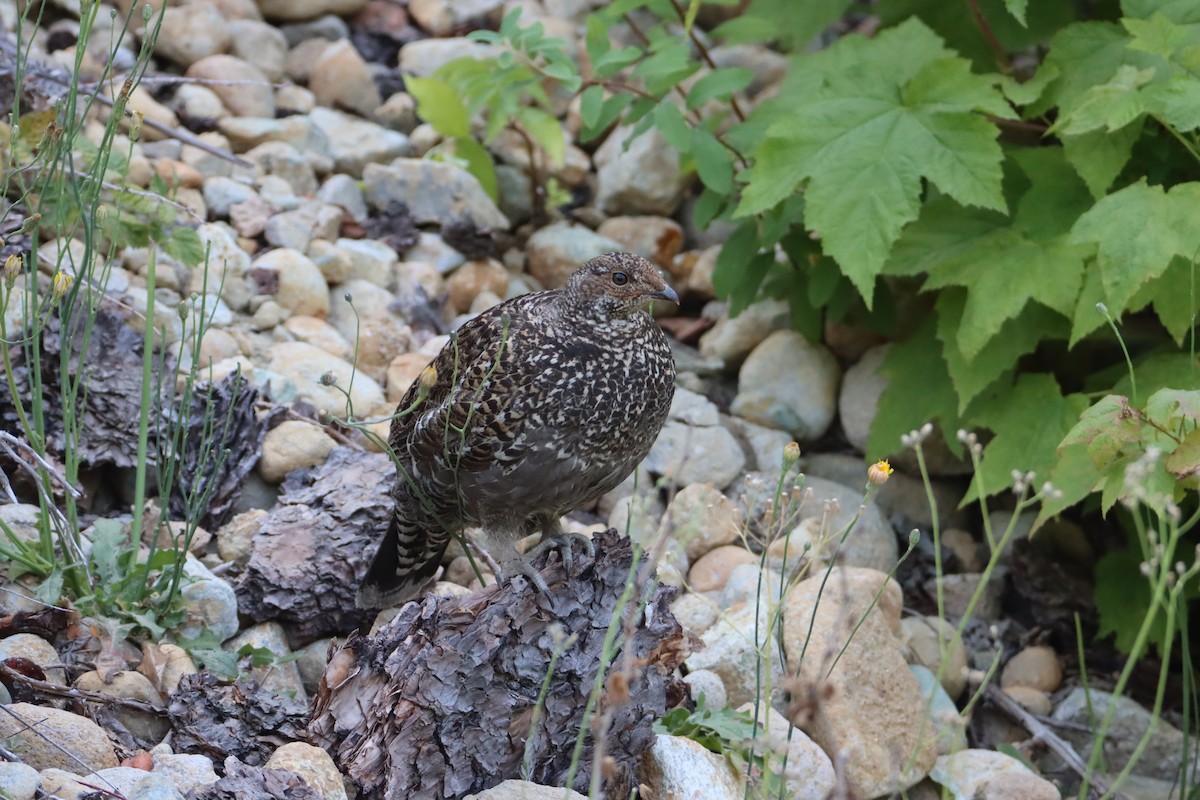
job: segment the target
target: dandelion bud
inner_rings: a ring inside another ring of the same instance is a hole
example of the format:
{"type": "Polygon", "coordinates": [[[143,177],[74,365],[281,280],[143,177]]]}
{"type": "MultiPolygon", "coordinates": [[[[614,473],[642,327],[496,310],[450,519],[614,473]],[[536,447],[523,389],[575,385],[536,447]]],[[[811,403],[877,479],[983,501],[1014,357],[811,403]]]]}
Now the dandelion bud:
{"type": "Polygon", "coordinates": [[[318,381],[322,386],[335,386],[338,382],[338,378],[336,374],[332,371],[327,371],[321,375],[318,381]]]}
{"type": "Polygon", "coordinates": [[[926,422],[920,429],[920,434],[923,439],[931,435],[933,431],[933,424],[930,422],[926,422]]]}
{"type": "Polygon", "coordinates": [[[129,138],[131,142],[137,142],[144,119],[144,113],[136,110],[131,113],[131,118],[129,134],[129,138]]]}
{"type": "Polygon", "coordinates": [[[353,304],[353,300],[351,292],[346,291],[343,296],[345,301],[349,304],[353,304]]]}
{"type": "Polygon", "coordinates": [[[1178,574],[1182,575],[1186,572],[1187,568],[1185,564],[1181,561],[1177,561],[1175,565],[1175,569],[1178,574]]]}
{"type": "Polygon", "coordinates": [[[52,283],[52,295],[54,299],[61,299],[72,287],[74,280],[73,276],[63,271],[59,271],[54,275],[52,283]]]}
{"type": "Polygon", "coordinates": [[[1102,302],[1098,302],[1095,306],[1097,312],[1101,315],[1107,317],[1109,313],[1107,306],[1102,302]]]}
{"type": "Polygon", "coordinates": [[[1142,562],[1139,566],[1139,572],[1145,577],[1150,577],[1152,570],[1151,564],[1148,562],[1142,562]]]}
{"type": "Polygon", "coordinates": [[[422,370],[419,376],[419,383],[421,388],[427,391],[431,390],[436,384],[438,379],[438,375],[436,367],[432,363],[422,370]]]}
{"type": "Polygon", "coordinates": [[[35,212],[26,217],[19,229],[19,233],[26,234],[32,233],[42,218],[42,214],[35,212]]]}
{"type": "Polygon", "coordinates": [[[177,313],[181,321],[186,321],[189,314],[190,306],[188,302],[182,302],[177,307],[177,313]]]}
{"type": "Polygon", "coordinates": [[[800,448],[797,442],[794,441],[787,444],[784,449],[782,459],[782,463],[784,471],[790,469],[798,460],[800,456],[800,448]]]}
{"type": "Polygon", "coordinates": [[[6,281],[14,281],[18,277],[22,270],[23,264],[23,258],[18,254],[11,254],[5,259],[3,271],[6,281]]]}
{"type": "Polygon", "coordinates": [[[872,485],[880,486],[885,484],[894,471],[886,459],[878,461],[870,466],[867,471],[868,479],[872,485]]]}
{"type": "Polygon", "coordinates": [[[145,22],[149,22],[153,16],[154,10],[152,4],[146,3],[143,7],[142,11],[142,15],[145,22]]]}
{"type": "Polygon", "coordinates": [[[910,531],[909,538],[909,547],[914,549],[919,542],[921,537],[918,529],[915,528],[910,531]]]}

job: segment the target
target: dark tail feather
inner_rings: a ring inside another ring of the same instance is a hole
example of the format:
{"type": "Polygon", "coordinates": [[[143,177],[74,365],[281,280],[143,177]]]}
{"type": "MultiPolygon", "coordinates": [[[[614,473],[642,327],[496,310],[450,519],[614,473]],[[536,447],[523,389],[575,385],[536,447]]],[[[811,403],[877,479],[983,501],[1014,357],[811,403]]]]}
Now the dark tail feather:
{"type": "Polygon", "coordinates": [[[423,531],[402,532],[394,515],[387,531],[356,594],[356,606],[365,609],[379,609],[398,605],[412,598],[437,571],[448,541],[438,542],[423,531]]]}

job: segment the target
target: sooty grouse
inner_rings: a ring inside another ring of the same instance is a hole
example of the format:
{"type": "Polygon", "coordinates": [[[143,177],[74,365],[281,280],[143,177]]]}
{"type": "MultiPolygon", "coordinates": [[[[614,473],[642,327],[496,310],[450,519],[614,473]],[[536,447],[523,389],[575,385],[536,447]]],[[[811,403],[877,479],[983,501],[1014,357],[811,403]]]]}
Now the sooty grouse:
{"type": "Polygon", "coordinates": [[[413,596],[437,569],[452,534],[472,525],[484,528],[491,554],[507,569],[523,567],[513,547],[518,540],[539,530],[547,543],[563,537],[558,518],[618,486],[647,454],[665,422],[671,404],[676,371],[667,339],[648,312],[652,299],[679,300],[651,263],[632,254],[612,253],[589,260],[559,289],[528,294],[503,302],[466,323],[401,400],[390,431],[390,444],[399,461],[394,517],[356,596],[360,607],[375,608],[401,603],[413,596]]]}

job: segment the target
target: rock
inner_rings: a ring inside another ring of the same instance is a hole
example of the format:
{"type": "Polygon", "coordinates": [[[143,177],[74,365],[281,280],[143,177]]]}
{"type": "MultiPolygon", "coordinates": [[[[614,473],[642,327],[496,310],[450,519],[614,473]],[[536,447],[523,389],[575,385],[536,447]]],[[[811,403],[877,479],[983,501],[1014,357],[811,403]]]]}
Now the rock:
{"type": "Polygon", "coordinates": [[[310,696],[316,693],[327,663],[328,653],[331,644],[337,644],[342,641],[336,637],[330,637],[316,640],[295,651],[297,656],[296,662],[303,686],[310,696]]]}
{"type": "Polygon", "coordinates": [[[118,762],[112,745],[103,729],[86,717],[49,707],[14,702],[6,707],[8,713],[0,714],[0,740],[27,765],[39,770],[53,768],[67,771],[80,769],[81,762],[91,768],[98,769],[116,767],[118,762]]]}
{"type": "Polygon", "coordinates": [[[362,190],[356,181],[348,175],[338,174],[329,177],[317,192],[317,199],[327,204],[339,207],[347,217],[359,223],[366,221],[368,212],[362,190]]]}
{"type": "Polygon", "coordinates": [[[258,469],[261,476],[270,483],[280,483],[290,471],[320,465],[336,445],[336,441],[321,428],[309,422],[298,420],[285,420],[267,433],[264,439],[258,469]]]}
{"type": "MultiPolygon", "coordinates": [[[[932,529],[934,522],[924,483],[919,478],[897,471],[892,474],[887,483],[874,490],[873,500],[888,519],[900,530],[916,527],[927,531],[932,529]]],[[[818,453],[804,458],[802,468],[805,474],[828,479],[849,486],[860,485],[865,479],[865,465],[862,457],[848,454],[830,453],[818,453]]],[[[942,479],[933,479],[931,485],[939,516],[943,545],[954,549],[950,542],[953,526],[966,524],[965,514],[958,508],[966,488],[958,482],[942,479]]],[[[972,559],[963,563],[966,569],[978,571],[983,566],[972,559]]],[[[959,530],[961,535],[971,535],[959,530]]]]}
{"type": "Polygon", "coordinates": [[[97,770],[83,777],[82,782],[89,785],[109,787],[120,796],[129,796],[140,781],[150,776],[147,771],[129,766],[117,766],[97,770]]]}
{"type": "Polygon", "coordinates": [[[744,445],[743,449],[751,457],[747,462],[747,468],[769,473],[780,469],[785,448],[794,440],[787,432],[763,426],[733,417],[723,417],[722,421],[744,445]]]}
{"type": "Polygon", "coordinates": [[[700,635],[710,628],[716,621],[720,613],[720,608],[714,601],[703,595],[693,592],[689,592],[680,596],[672,602],[671,607],[672,612],[676,619],[685,630],[693,634],[700,635]]]}
{"type": "Polygon", "coordinates": [[[1031,646],[1022,650],[1012,657],[1005,666],[1001,675],[1000,684],[1002,688],[1021,686],[1031,688],[1048,693],[1054,693],[1062,683],[1062,670],[1054,650],[1047,646],[1031,646]]]}
{"type": "Polygon", "coordinates": [[[59,654],[49,642],[32,633],[14,633],[0,640],[0,661],[12,658],[25,658],[42,668],[48,682],[61,686],[66,686],[65,674],[59,654]]]}
{"type": "Polygon", "coordinates": [[[283,322],[283,328],[297,340],[317,347],[329,354],[342,359],[352,358],[353,348],[337,330],[325,320],[305,315],[293,315],[283,322]]]}
{"type": "Polygon", "coordinates": [[[389,246],[381,242],[366,239],[357,240],[341,238],[335,244],[338,253],[346,258],[346,265],[344,275],[337,282],[355,279],[360,279],[390,290],[395,282],[395,276],[399,262],[396,252],[389,246]]]}
{"type": "Polygon", "coordinates": [[[715,548],[697,559],[688,571],[688,583],[694,592],[712,592],[724,587],[732,572],[741,565],[757,565],[759,557],[739,545],[728,545],[715,548]]]}
{"type": "Polygon", "coordinates": [[[291,312],[281,306],[273,300],[267,299],[261,303],[255,311],[250,321],[253,328],[259,331],[267,331],[273,329],[289,317],[291,312]]]}
{"type": "Polygon", "coordinates": [[[346,800],[347,793],[332,757],[324,749],[302,742],[290,742],[282,745],[273,753],[266,764],[266,768],[288,770],[301,776],[307,786],[315,792],[323,800],[346,800]]]}
{"type": "Polygon", "coordinates": [[[735,610],[742,608],[759,609],[760,621],[764,628],[780,603],[783,582],[779,572],[770,568],[764,568],[758,563],[736,565],[729,575],[719,594],[718,603],[723,610],[735,610]]]}
{"type": "Polygon", "coordinates": [[[901,625],[907,660],[910,664],[924,667],[934,674],[941,670],[940,683],[950,698],[957,699],[966,688],[968,663],[966,649],[954,626],[934,616],[911,616],[902,620],[901,625]],[[943,657],[946,663],[942,667],[943,657]]]}
{"type": "MultiPolygon", "coordinates": [[[[365,165],[372,162],[386,162],[400,156],[413,154],[413,146],[405,134],[332,108],[314,106],[309,113],[314,123],[328,138],[334,169],[357,177],[361,175],[365,165]]],[[[346,47],[352,48],[347,42],[346,47]]]]}
{"type": "MultiPolygon", "coordinates": [[[[826,560],[832,557],[836,547],[838,562],[847,566],[865,567],[882,571],[890,570],[899,557],[898,544],[893,530],[875,504],[869,501],[862,509],[863,493],[837,483],[806,475],[803,482],[806,498],[795,512],[801,532],[791,543],[803,547],[804,536],[813,545],[809,556],[826,560]],[[840,542],[845,527],[857,516],[857,520],[844,542],[840,542]]],[[[757,509],[774,491],[777,479],[772,475],[765,483],[767,497],[756,497],[752,506],[758,519],[763,518],[757,509]]]]}
{"type": "MultiPolygon", "coordinates": [[[[217,223],[207,223],[199,226],[196,231],[202,247],[207,247],[209,251],[207,274],[207,287],[220,286],[220,298],[235,312],[246,311],[252,294],[252,290],[245,277],[250,265],[250,257],[237,244],[236,238],[227,226],[217,223]]],[[[190,292],[201,293],[206,290],[205,270],[193,270],[191,278],[190,292]]]]}
{"type": "Polygon", "coordinates": [[[266,142],[282,142],[290,145],[300,151],[320,157],[329,155],[331,145],[328,136],[315,124],[310,115],[270,119],[247,117],[224,117],[218,121],[218,129],[228,140],[228,145],[236,152],[245,152],[266,142]]]}
{"type": "Polygon", "coordinates": [[[935,576],[928,578],[924,584],[925,590],[931,592],[930,596],[937,596],[940,581],[945,613],[948,617],[959,618],[968,614],[979,620],[998,620],[1001,616],[1001,594],[1003,590],[1003,570],[996,570],[992,575],[990,581],[979,591],[983,578],[983,573],[957,573],[944,575],[939,579],[935,576]]]}
{"type": "Polygon", "coordinates": [[[498,164],[495,169],[497,181],[498,206],[513,226],[520,226],[532,218],[534,211],[534,203],[531,195],[532,183],[528,175],[518,168],[503,164],[498,164]]]}
{"type": "Polygon", "coordinates": [[[155,53],[185,68],[206,57],[225,52],[230,42],[230,33],[226,19],[213,3],[202,1],[183,6],[166,8],[163,14],[159,34],[154,43],[155,53]]]}
{"type": "Polygon", "coordinates": [[[300,251],[288,248],[278,248],[259,256],[252,264],[252,276],[267,275],[278,287],[272,297],[280,306],[296,314],[322,318],[329,314],[329,292],[323,276],[317,266],[300,251]]]}
{"type": "Polygon", "coordinates": [[[171,107],[180,118],[189,125],[198,127],[201,122],[207,123],[204,127],[210,127],[212,122],[228,113],[218,95],[209,88],[196,84],[185,84],[178,86],[171,102],[171,107]]]}
{"type": "Polygon", "coordinates": [[[151,678],[160,695],[167,696],[176,691],[180,680],[187,675],[194,674],[199,670],[186,650],[176,645],[168,643],[143,643],[143,662],[139,669],[143,672],[152,671],[151,678]]]}
{"type": "Polygon", "coordinates": [[[305,202],[301,207],[293,211],[279,213],[269,217],[264,226],[263,234],[268,244],[281,248],[289,248],[301,251],[306,251],[314,239],[333,240],[340,231],[343,214],[340,208],[317,202],[305,202]]]}
{"type": "Polygon", "coordinates": [[[366,63],[350,40],[339,40],[324,48],[313,65],[308,86],[321,106],[348,110],[365,117],[381,104],[382,100],[366,63]]]}
{"type": "Polygon", "coordinates": [[[316,98],[308,89],[290,84],[285,84],[276,88],[275,95],[277,114],[281,116],[308,115],[316,108],[316,98]]]}
{"type": "Polygon", "coordinates": [[[220,218],[227,218],[233,204],[246,202],[257,196],[257,192],[250,186],[243,182],[221,176],[213,176],[203,183],[203,196],[210,213],[220,218]]]}
{"type": "Polygon", "coordinates": [[[128,800],[184,800],[184,795],[165,777],[150,773],[142,776],[127,793],[128,800]]]}
{"type": "Polygon", "coordinates": [[[739,373],[738,392],[731,407],[731,413],[756,423],[786,430],[802,441],[813,441],[823,436],[833,420],[840,370],[835,359],[823,346],[810,344],[801,333],[781,329],[770,335],[748,356],[739,373]]]}
{"type": "MultiPolygon", "coordinates": [[[[81,674],[75,681],[74,688],[147,704],[157,709],[165,709],[165,702],[149,678],[139,672],[129,671],[118,671],[107,676],[108,682],[95,670],[81,674]]],[[[113,707],[112,713],[139,742],[148,745],[158,743],[171,729],[170,721],[167,717],[131,708],[113,707]]]]}
{"type": "Polygon", "coordinates": [[[488,59],[499,55],[500,48],[473,41],[465,37],[421,39],[407,43],[400,49],[398,66],[402,73],[423,77],[428,77],[446,64],[460,58],[488,59]]]}
{"type": "Polygon", "coordinates": [[[690,563],[716,547],[731,544],[739,540],[743,530],[743,517],[734,504],[711,484],[700,483],[688,485],[673,497],[661,524],[672,529],[672,537],[683,544],[684,550],[690,563]]]}
{"type": "Polygon", "coordinates": [[[249,559],[253,536],[257,534],[266,515],[266,511],[257,508],[241,512],[219,529],[217,533],[218,553],[223,560],[242,565],[249,559]]]}
{"type": "MultiPolygon", "coordinates": [[[[890,346],[882,345],[868,350],[859,361],[846,370],[838,399],[838,409],[844,436],[861,453],[867,453],[871,426],[877,412],[879,399],[889,382],[889,377],[880,371],[890,346]]],[[[924,440],[923,448],[929,473],[936,477],[970,474],[972,470],[970,462],[951,453],[935,423],[933,435],[924,440]]],[[[900,442],[895,442],[896,450],[889,454],[872,453],[872,457],[888,455],[897,469],[915,475],[919,474],[916,457],[911,449],[900,449],[900,442]]]]}
{"type": "Polygon", "coordinates": [[[216,81],[208,86],[221,100],[223,104],[234,116],[271,119],[275,114],[274,94],[268,78],[259,68],[244,60],[230,55],[217,54],[202,58],[189,65],[185,73],[188,78],[216,81]]]}
{"type": "Polygon", "coordinates": [[[300,677],[299,672],[294,660],[285,660],[291,654],[283,628],[278,622],[265,622],[251,626],[232,639],[222,644],[225,650],[236,653],[240,648],[247,645],[255,649],[266,649],[279,658],[275,663],[252,668],[251,675],[262,688],[279,695],[290,697],[303,701],[307,699],[300,677]]]}
{"type": "Polygon", "coordinates": [[[276,22],[300,22],[315,19],[324,15],[350,16],[362,9],[368,0],[258,0],[259,8],[266,19],[276,22]]]}
{"type": "Polygon", "coordinates": [[[267,368],[281,375],[295,384],[298,395],[306,398],[321,412],[337,418],[345,418],[347,411],[347,399],[337,387],[349,392],[352,405],[360,415],[382,404],[384,397],[381,387],[367,375],[356,374],[352,365],[312,345],[301,342],[282,342],[271,346],[267,368]],[[335,385],[322,384],[321,379],[328,373],[335,385]]]}
{"type": "Polygon", "coordinates": [[[630,216],[628,217],[613,217],[606,220],[597,228],[597,233],[618,242],[623,250],[636,253],[666,269],[670,267],[683,244],[683,233],[681,225],[668,218],[653,216],[630,216]]]}
{"type": "MultiPolygon", "coordinates": [[[[383,380],[395,354],[409,350],[412,345],[412,331],[397,311],[392,293],[368,281],[355,279],[330,292],[330,323],[351,343],[356,343],[357,367],[378,382],[383,380]]],[[[369,409],[364,408],[359,411],[360,415],[369,409]]]]}
{"type": "Polygon", "coordinates": [[[451,306],[460,313],[466,312],[479,294],[484,291],[489,291],[503,298],[508,289],[509,277],[503,266],[496,261],[483,259],[466,262],[452,272],[447,282],[451,306]]]}
{"type": "Polygon", "coordinates": [[[434,267],[439,274],[447,274],[465,262],[467,258],[444,242],[439,235],[424,231],[418,235],[418,242],[404,253],[408,263],[423,263],[434,267]]]}
{"type": "Polygon", "coordinates": [[[40,774],[41,784],[41,789],[46,795],[65,800],[76,800],[94,790],[81,784],[82,777],[74,773],[55,768],[43,769],[40,774]]]}
{"type": "Polygon", "coordinates": [[[925,702],[933,729],[932,734],[935,738],[938,755],[944,755],[965,749],[968,745],[966,733],[967,720],[960,715],[954,702],[939,683],[933,671],[919,665],[910,665],[910,670],[918,682],[922,696],[925,702]]]}
{"type": "Polygon", "coordinates": [[[875,797],[910,787],[926,774],[937,756],[932,739],[918,740],[926,708],[917,680],[905,664],[898,635],[902,601],[899,585],[884,573],[869,569],[837,567],[828,573],[811,577],[794,586],[786,595],[783,614],[783,645],[790,672],[804,692],[819,691],[822,700],[805,708],[807,718],[797,722],[826,752],[845,754],[845,779],[853,793],[860,796],[875,797]],[[885,588],[874,608],[867,612],[881,585],[885,588]],[[827,655],[840,653],[834,666],[827,655]],[[851,628],[858,625],[851,639],[851,628]]]}
{"type": "Polygon", "coordinates": [[[728,369],[739,367],[749,354],[773,332],[790,327],[790,309],[786,303],[779,300],[768,299],[751,304],[735,317],[730,317],[723,312],[712,327],[701,336],[699,346],[701,354],[707,357],[720,359],[728,369]]]}
{"type": "Polygon", "coordinates": [[[478,227],[505,231],[510,223],[486,194],[473,175],[453,164],[419,159],[397,158],[388,165],[368,164],[362,171],[367,199],[372,208],[382,211],[393,201],[406,202],[417,224],[444,224],[455,219],[463,219],[478,227]]]}
{"type": "Polygon", "coordinates": [[[429,356],[419,353],[403,353],[394,358],[388,368],[386,378],[387,399],[389,403],[399,403],[408,389],[417,379],[422,371],[430,362],[429,356]]]}
{"type": "Polygon", "coordinates": [[[0,785],[9,800],[33,800],[39,788],[40,782],[40,777],[37,770],[32,767],[22,763],[0,762],[0,785]]]}
{"type": "Polygon", "coordinates": [[[205,632],[213,634],[219,641],[223,641],[236,633],[238,629],[237,602],[233,588],[227,583],[214,575],[200,562],[189,554],[185,567],[186,572],[193,580],[183,585],[181,592],[187,617],[185,621],[176,627],[176,631],[185,638],[194,638],[205,632]]]}
{"type": "Polygon", "coordinates": [[[643,464],[653,474],[663,476],[676,484],[683,485],[706,482],[722,489],[730,484],[741,471],[745,463],[745,457],[733,434],[720,425],[695,427],[673,420],[668,420],[643,464]]]}
{"type": "Polygon", "coordinates": [[[408,10],[413,19],[420,27],[436,37],[446,36],[457,30],[479,27],[481,23],[487,21],[498,23],[497,13],[505,4],[500,0],[410,0],[408,10]]]}
{"type": "Polygon", "coordinates": [[[1005,688],[1004,692],[1028,711],[1039,716],[1050,716],[1052,709],[1052,704],[1049,696],[1045,692],[1019,685],[1005,688]]]}
{"type": "Polygon", "coordinates": [[[623,125],[611,133],[595,154],[594,161],[597,167],[596,206],[611,216],[647,214],[668,217],[672,216],[679,205],[690,180],[681,173],[678,152],[668,144],[657,130],[652,129],[629,141],[632,128],[623,125]]]}
{"type": "Polygon", "coordinates": [[[405,92],[397,92],[389,97],[370,114],[371,121],[375,122],[389,129],[408,134],[416,127],[416,103],[413,97],[405,92]]]}
{"type": "MultiPolygon", "coordinates": [[[[782,768],[785,779],[786,797],[790,800],[823,800],[836,796],[837,778],[830,757],[802,731],[791,726],[786,718],[773,708],[759,709],[757,716],[759,732],[764,750],[769,753],[766,768],[777,774],[782,768]],[[779,755],[786,752],[786,765],[779,755]]],[[[755,718],[755,703],[746,703],[737,710],[755,718]]]]}
{"type": "Polygon", "coordinates": [[[654,798],[703,798],[707,800],[740,800],[744,795],[743,780],[727,760],[691,739],[660,733],[639,767],[639,780],[649,788],[654,798]]]}
{"type": "Polygon", "coordinates": [[[283,80],[285,73],[284,67],[288,49],[286,38],[276,27],[254,19],[231,20],[228,24],[228,30],[231,37],[230,50],[231,54],[255,66],[272,82],[279,82],[283,80]]]}
{"type": "MultiPolygon", "coordinates": [[[[1124,769],[1152,723],[1151,713],[1129,697],[1114,698],[1112,694],[1094,689],[1089,693],[1082,687],[1076,687],[1054,708],[1053,719],[1072,725],[1056,726],[1059,735],[1071,742],[1086,761],[1092,752],[1094,732],[1115,702],[1115,709],[1103,748],[1104,763],[1109,770],[1116,772],[1124,769]]],[[[1178,774],[1184,749],[1184,738],[1180,730],[1160,717],[1140,758],[1130,770],[1135,774],[1153,778],[1171,778],[1178,774]]],[[[1194,774],[1197,767],[1197,760],[1193,755],[1189,773],[1194,774]]]]}
{"type": "Polygon", "coordinates": [[[776,638],[765,625],[756,625],[756,608],[744,607],[723,616],[701,636],[705,648],[689,655],[685,662],[688,670],[707,669],[717,674],[726,688],[728,703],[733,706],[755,701],[768,681],[773,688],[781,686],[785,676],[783,662],[776,638]],[[755,678],[758,672],[762,678],[755,678]]]}
{"type": "Polygon", "coordinates": [[[932,779],[948,789],[956,800],[1060,800],[1061,795],[1053,784],[1039,777],[1017,759],[996,751],[976,749],[968,749],[938,758],[929,775],[932,779]]]}
{"type": "Polygon", "coordinates": [[[242,155],[245,159],[255,164],[261,172],[260,181],[262,176],[268,175],[280,178],[285,181],[295,195],[304,196],[314,193],[318,186],[313,165],[307,157],[290,144],[279,141],[268,141],[258,145],[242,155]]]}
{"type": "Polygon", "coordinates": [[[716,673],[703,669],[698,669],[688,673],[683,679],[689,687],[690,696],[698,705],[703,698],[703,707],[714,710],[718,710],[727,707],[727,697],[724,686],[720,678],[716,673]]]}
{"type": "Polygon", "coordinates": [[[526,244],[529,273],[547,289],[559,288],[564,285],[568,277],[589,259],[604,253],[621,251],[622,247],[618,242],[598,234],[585,227],[564,222],[559,222],[540,229],[531,236],[526,244]]]}

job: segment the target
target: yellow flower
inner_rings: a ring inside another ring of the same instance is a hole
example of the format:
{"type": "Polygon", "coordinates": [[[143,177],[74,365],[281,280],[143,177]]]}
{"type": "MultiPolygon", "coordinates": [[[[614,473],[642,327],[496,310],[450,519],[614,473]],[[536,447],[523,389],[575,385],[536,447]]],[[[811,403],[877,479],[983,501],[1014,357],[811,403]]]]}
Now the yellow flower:
{"type": "Polygon", "coordinates": [[[4,261],[3,273],[6,280],[13,281],[18,277],[21,272],[23,265],[23,260],[21,256],[17,254],[10,254],[4,261]]]}
{"type": "Polygon", "coordinates": [[[432,363],[422,370],[419,376],[419,382],[421,389],[426,392],[431,391],[436,384],[438,379],[438,374],[436,368],[432,363]]]}
{"type": "Polygon", "coordinates": [[[867,471],[868,479],[871,483],[878,486],[886,483],[890,476],[894,471],[887,460],[880,460],[870,466],[867,471]]]}
{"type": "Polygon", "coordinates": [[[73,284],[74,280],[73,276],[63,271],[60,271],[55,274],[52,284],[52,294],[55,299],[60,299],[69,291],[73,284]]]}

